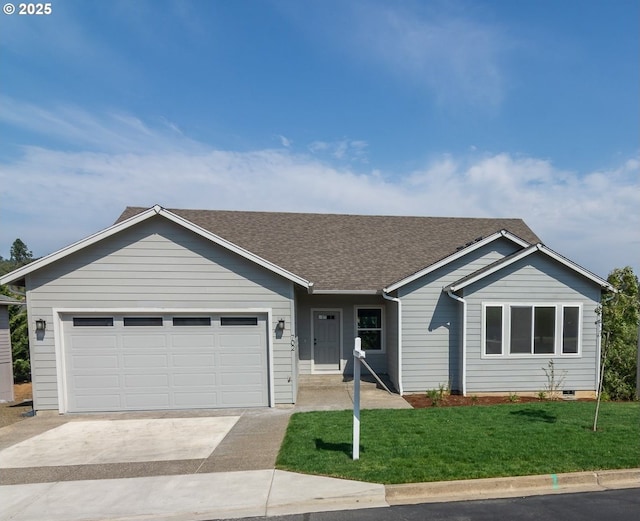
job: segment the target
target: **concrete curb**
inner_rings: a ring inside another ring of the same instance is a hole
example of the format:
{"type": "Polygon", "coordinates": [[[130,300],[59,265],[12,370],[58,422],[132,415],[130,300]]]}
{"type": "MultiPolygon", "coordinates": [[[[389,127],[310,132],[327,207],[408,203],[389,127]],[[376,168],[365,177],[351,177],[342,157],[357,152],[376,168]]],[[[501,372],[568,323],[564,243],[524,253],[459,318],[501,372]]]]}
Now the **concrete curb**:
{"type": "Polygon", "coordinates": [[[640,468],[634,469],[613,470],[515,477],[496,478],[409,484],[389,485],[385,486],[387,502],[391,505],[485,499],[560,493],[599,491],[612,489],[640,487],[640,468]]]}

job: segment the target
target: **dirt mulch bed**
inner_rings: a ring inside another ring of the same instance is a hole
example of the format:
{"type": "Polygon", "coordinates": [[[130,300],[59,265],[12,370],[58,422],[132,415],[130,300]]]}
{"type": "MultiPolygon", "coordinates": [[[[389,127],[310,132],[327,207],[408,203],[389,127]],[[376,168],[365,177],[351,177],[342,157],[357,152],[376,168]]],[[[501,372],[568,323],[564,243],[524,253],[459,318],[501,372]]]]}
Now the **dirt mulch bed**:
{"type": "Polygon", "coordinates": [[[460,406],[481,406],[514,403],[519,403],[542,402],[546,401],[536,397],[526,396],[519,396],[512,399],[508,396],[475,396],[447,395],[443,396],[441,400],[436,403],[425,393],[404,396],[405,400],[415,408],[441,407],[460,406]]]}
{"type": "Polygon", "coordinates": [[[14,402],[0,403],[0,428],[7,426],[27,418],[32,410],[32,384],[29,382],[14,384],[14,402]]]}

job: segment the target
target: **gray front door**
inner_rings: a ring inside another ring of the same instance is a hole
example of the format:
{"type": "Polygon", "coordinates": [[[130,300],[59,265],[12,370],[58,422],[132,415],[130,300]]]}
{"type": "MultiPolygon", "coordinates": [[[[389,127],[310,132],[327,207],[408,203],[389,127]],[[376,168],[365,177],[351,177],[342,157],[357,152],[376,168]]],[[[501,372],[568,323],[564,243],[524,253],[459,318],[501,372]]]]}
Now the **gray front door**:
{"type": "Polygon", "coordinates": [[[339,310],[334,310],[324,311],[313,311],[313,372],[340,372],[340,334],[341,314],[339,310]]]}

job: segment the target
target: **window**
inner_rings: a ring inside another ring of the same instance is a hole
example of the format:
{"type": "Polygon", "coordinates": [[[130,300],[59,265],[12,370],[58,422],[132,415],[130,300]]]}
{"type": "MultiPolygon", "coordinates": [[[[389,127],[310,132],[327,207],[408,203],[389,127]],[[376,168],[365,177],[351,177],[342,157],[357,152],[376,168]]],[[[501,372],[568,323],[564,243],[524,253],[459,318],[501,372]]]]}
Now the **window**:
{"type": "Polygon", "coordinates": [[[486,344],[485,353],[489,355],[502,355],[502,306],[488,306],[486,309],[486,320],[485,324],[486,330],[486,344]]]}
{"type": "Polygon", "coordinates": [[[361,347],[363,350],[382,351],[383,347],[382,334],[382,308],[356,308],[357,321],[356,326],[357,332],[357,336],[361,338],[361,347]]]}
{"type": "Polygon", "coordinates": [[[220,322],[221,326],[254,326],[258,325],[258,317],[221,317],[220,322]]]}
{"type": "Polygon", "coordinates": [[[173,317],[173,326],[211,326],[211,317],[173,317]]]}
{"type": "Polygon", "coordinates": [[[137,327],[158,326],[163,326],[163,321],[162,317],[124,317],[123,321],[126,328],[132,326],[137,327]]]}
{"type": "Polygon", "coordinates": [[[114,324],[114,319],[111,317],[73,317],[73,327],[90,327],[113,326],[114,324]]]}
{"type": "Polygon", "coordinates": [[[574,354],[578,353],[579,318],[579,314],[580,308],[575,306],[567,306],[563,308],[563,324],[562,347],[562,354],[574,354]]]}
{"type": "Polygon", "coordinates": [[[526,304],[488,304],[483,307],[483,355],[542,355],[579,354],[580,306],[557,304],[530,305],[526,304]]]}

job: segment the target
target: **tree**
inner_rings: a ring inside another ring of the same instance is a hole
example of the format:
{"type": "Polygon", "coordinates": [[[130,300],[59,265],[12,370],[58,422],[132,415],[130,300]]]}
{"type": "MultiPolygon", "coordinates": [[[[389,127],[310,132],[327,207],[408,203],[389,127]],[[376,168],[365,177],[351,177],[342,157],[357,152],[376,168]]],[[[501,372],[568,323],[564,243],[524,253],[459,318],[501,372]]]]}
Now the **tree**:
{"type": "MultiPolygon", "coordinates": [[[[30,365],[29,340],[28,331],[26,306],[22,305],[13,305],[9,307],[9,325],[11,332],[11,339],[14,379],[17,381],[27,381],[31,380],[30,365]]],[[[34,260],[33,255],[24,242],[18,238],[13,243],[10,250],[10,259],[0,259],[0,274],[5,274],[26,264],[34,260]]],[[[19,300],[23,299],[14,293],[6,286],[0,286],[0,293],[19,300]]]]}
{"type": "Polygon", "coordinates": [[[28,263],[33,260],[33,256],[32,252],[28,249],[26,245],[21,239],[17,238],[13,243],[10,250],[10,260],[14,263],[16,268],[28,263]]]}
{"type": "Polygon", "coordinates": [[[603,299],[602,311],[603,355],[603,386],[604,392],[610,399],[629,400],[634,399],[636,392],[636,385],[638,337],[638,324],[640,315],[639,282],[631,267],[616,268],[608,276],[608,282],[614,286],[618,292],[603,299]]]}

